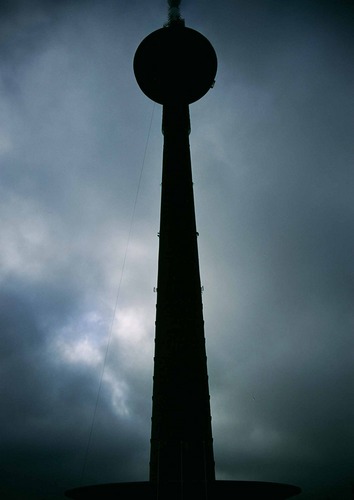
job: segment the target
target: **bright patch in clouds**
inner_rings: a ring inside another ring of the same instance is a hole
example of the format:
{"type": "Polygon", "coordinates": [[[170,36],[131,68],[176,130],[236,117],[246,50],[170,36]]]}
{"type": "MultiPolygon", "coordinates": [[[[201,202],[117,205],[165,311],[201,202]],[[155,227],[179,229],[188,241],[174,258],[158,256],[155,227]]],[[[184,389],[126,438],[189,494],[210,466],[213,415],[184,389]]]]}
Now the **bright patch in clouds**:
{"type": "Polygon", "coordinates": [[[114,334],[122,340],[128,346],[137,345],[146,340],[147,330],[146,318],[143,309],[139,309],[133,307],[120,310],[118,305],[114,328],[114,334]]]}
{"type": "Polygon", "coordinates": [[[110,387],[111,402],[114,409],[120,416],[128,416],[130,412],[127,401],[127,395],[129,391],[129,388],[126,382],[117,378],[117,376],[115,372],[111,370],[105,370],[103,377],[103,381],[110,387]]]}
{"type": "Polygon", "coordinates": [[[97,347],[88,337],[84,337],[75,341],[69,341],[65,342],[62,338],[57,341],[57,347],[62,357],[66,362],[73,363],[83,363],[89,365],[96,366],[102,361],[102,357],[97,347]]]}
{"type": "Polygon", "coordinates": [[[49,244],[48,233],[50,229],[47,222],[40,212],[40,208],[32,201],[21,198],[14,195],[0,202],[0,207],[2,215],[2,229],[0,233],[1,257],[0,265],[3,274],[11,273],[23,276],[24,275],[32,279],[37,279],[42,276],[51,253],[53,249],[49,244]]]}

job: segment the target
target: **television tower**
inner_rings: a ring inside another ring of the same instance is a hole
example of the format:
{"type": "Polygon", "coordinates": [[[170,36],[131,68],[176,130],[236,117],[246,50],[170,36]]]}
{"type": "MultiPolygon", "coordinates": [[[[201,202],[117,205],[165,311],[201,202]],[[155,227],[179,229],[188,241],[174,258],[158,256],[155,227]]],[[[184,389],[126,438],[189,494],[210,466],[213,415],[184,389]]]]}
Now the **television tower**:
{"type": "Polygon", "coordinates": [[[239,481],[216,481],[215,473],[210,405],[205,344],[202,297],[199,266],[189,138],[190,130],[189,105],[204,96],[213,85],[217,69],[217,57],[211,44],[201,33],[186,27],[179,10],[180,1],[169,0],[169,17],[166,25],[146,37],[138,47],[134,60],[134,71],[139,86],[148,97],[163,106],[162,129],[164,138],[157,295],[150,466],[150,477],[148,482],[110,484],[77,488],[66,493],[72,499],[96,499],[207,500],[271,498],[281,500],[299,494],[300,488],[274,483],[239,481]]]}

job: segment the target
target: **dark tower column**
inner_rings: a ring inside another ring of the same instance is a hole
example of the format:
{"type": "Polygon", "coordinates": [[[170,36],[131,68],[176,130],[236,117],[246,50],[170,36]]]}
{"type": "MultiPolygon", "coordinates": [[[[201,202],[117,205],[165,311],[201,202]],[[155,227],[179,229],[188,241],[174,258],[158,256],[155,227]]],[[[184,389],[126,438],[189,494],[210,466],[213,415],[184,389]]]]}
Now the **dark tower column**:
{"type": "Polygon", "coordinates": [[[152,418],[150,480],[154,482],[171,482],[210,481],[215,479],[206,355],[197,244],[197,239],[189,142],[189,111],[187,103],[163,105],[163,122],[164,144],[158,277],[152,418]]]}
{"type": "Polygon", "coordinates": [[[170,25],[149,35],[139,47],[135,56],[134,69],[139,85],[148,96],[163,105],[163,120],[162,127],[164,139],[158,276],[154,370],[150,468],[150,481],[156,484],[161,491],[166,488],[171,492],[171,482],[183,497],[191,489],[201,498],[205,498],[206,485],[215,479],[210,407],[198,254],[189,139],[190,128],[189,103],[198,99],[207,92],[214,82],[217,64],[214,50],[206,38],[194,30],[185,27],[183,22],[178,16],[170,25]]]}

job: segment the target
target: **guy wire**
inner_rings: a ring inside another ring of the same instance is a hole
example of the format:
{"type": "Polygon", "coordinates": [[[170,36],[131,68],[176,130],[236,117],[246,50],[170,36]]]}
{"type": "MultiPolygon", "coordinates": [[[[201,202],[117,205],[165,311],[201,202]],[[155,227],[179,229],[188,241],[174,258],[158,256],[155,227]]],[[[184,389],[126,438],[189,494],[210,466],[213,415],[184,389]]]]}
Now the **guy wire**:
{"type": "Polygon", "coordinates": [[[109,349],[111,343],[113,327],[116,315],[125,267],[132,231],[135,215],[138,197],[140,190],[143,172],[145,164],[153,119],[156,104],[154,101],[152,109],[150,121],[143,156],[134,203],[131,217],[126,246],[124,255],[122,268],[115,300],[115,304],[108,332],[108,337],[103,364],[100,375],[98,390],[96,398],[91,422],[87,444],[84,457],[80,480],[80,486],[82,486],[87,465],[90,448],[92,440],[94,425],[98,407],[102,385],[109,349]]]}

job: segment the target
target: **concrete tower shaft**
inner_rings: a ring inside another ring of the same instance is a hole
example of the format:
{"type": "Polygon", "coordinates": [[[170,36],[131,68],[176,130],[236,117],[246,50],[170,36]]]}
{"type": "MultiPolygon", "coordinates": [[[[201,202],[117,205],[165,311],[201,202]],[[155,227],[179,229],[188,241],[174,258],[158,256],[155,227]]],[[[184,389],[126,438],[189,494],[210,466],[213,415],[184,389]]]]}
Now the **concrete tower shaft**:
{"type": "MultiPolygon", "coordinates": [[[[135,54],[134,69],[138,84],[146,95],[163,106],[163,127],[164,140],[160,230],[158,275],[152,419],[150,467],[150,482],[159,484],[166,483],[210,482],[215,480],[210,407],[198,254],[189,139],[190,125],[188,104],[202,97],[212,86],[216,74],[217,62],[215,51],[208,40],[198,32],[185,26],[178,13],[175,17],[171,16],[167,26],[150,34],[142,41],[135,54]]],[[[180,2],[169,2],[171,8],[177,8],[180,2]]]]}
{"type": "Polygon", "coordinates": [[[154,370],[150,473],[150,480],[154,482],[187,481],[210,481],[215,479],[206,355],[200,280],[189,139],[189,110],[187,104],[179,105],[168,104],[163,107],[163,124],[164,142],[159,255],[154,370]]]}

